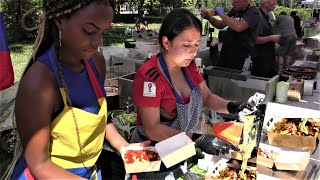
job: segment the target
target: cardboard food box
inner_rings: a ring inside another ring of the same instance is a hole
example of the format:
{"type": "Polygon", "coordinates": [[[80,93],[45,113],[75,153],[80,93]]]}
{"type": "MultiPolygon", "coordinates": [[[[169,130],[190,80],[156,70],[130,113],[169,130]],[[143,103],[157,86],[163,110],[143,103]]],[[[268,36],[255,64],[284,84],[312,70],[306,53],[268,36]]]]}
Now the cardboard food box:
{"type": "Polygon", "coordinates": [[[316,133],[315,136],[302,136],[292,135],[282,134],[274,132],[272,132],[272,129],[274,129],[274,124],[277,122],[279,122],[283,119],[281,118],[273,118],[273,119],[272,123],[268,123],[269,125],[267,126],[268,136],[268,140],[270,145],[279,146],[297,149],[302,150],[311,150],[311,151],[315,150],[315,149],[317,145],[317,139],[319,135],[318,134],[320,133],[316,133]]]}
{"type": "MultiPolygon", "coordinates": [[[[233,176],[235,180],[236,179],[240,179],[239,175],[240,169],[240,164],[235,166],[234,164],[227,163],[231,161],[229,160],[225,161],[227,160],[223,158],[215,164],[211,170],[210,168],[204,176],[204,179],[207,180],[216,180],[221,179],[223,178],[219,177],[220,174],[228,174],[226,173],[220,173],[223,171],[227,170],[227,169],[235,171],[237,171],[237,175],[235,176],[233,176]],[[236,167],[238,168],[235,168],[236,167]]],[[[253,166],[247,166],[247,170],[250,170],[250,177],[258,175],[257,174],[257,168],[253,166]]],[[[223,179],[230,179],[231,177],[224,177],[223,179]]],[[[249,174],[246,175],[249,176],[249,174]]],[[[247,172],[249,171],[245,171],[247,172]]]]}
{"type": "Polygon", "coordinates": [[[137,152],[144,150],[147,150],[152,151],[157,153],[157,151],[155,147],[137,147],[133,148],[127,147],[123,147],[121,150],[121,155],[124,162],[125,169],[126,173],[133,173],[146,172],[159,171],[160,169],[161,161],[159,156],[158,159],[158,160],[153,161],[149,161],[145,160],[143,156],[138,155],[137,152]],[[126,157],[129,155],[126,153],[130,153],[129,156],[131,157],[126,157]]]}
{"type": "Polygon", "coordinates": [[[158,143],[154,146],[159,154],[162,161],[165,165],[168,168],[181,162],[195,155],[196,154],[195,145],[193,141],[187,136],[185,132],[183,132],[165,140],[158,143]]]}
{"type": "Polygon", "coordinates": [[[281,151],[281,149],[277,147],[271,146],[266,144],[260,143],[257,155],[257,159],[256,163],[263,166],[270,168],[272,168],[274,164],[274,161],[281,151]]]}
{"type": "Polygon", "coordinates": [[[293,82],[289,82],[288,93],[288,100],[295,101],[299,101],[301,100],[303,95],[304,83],[303,79],[297,79],[297,80],[293,82]]]}
{"type": "Polygon", "coordinates": [[[281,151],[277,157],[274,161],[277,170],[286,170],[303,171],[305,170],[309,162],[310,157],[310,153],[308,152],[289,151],[281,151]]]}

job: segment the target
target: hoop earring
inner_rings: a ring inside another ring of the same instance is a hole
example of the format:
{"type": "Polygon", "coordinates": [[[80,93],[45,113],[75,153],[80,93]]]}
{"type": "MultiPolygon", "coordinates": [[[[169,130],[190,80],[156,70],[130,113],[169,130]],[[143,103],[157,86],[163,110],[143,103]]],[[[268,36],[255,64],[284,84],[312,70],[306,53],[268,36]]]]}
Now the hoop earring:
{"type": "Polygon", "coordinates": [[[58,39],[59,43],[59,48],[60,48],[62,43],[61,42],[61,30],[59,29],[58,28],[59,32],[59,41],[58,39]]]}

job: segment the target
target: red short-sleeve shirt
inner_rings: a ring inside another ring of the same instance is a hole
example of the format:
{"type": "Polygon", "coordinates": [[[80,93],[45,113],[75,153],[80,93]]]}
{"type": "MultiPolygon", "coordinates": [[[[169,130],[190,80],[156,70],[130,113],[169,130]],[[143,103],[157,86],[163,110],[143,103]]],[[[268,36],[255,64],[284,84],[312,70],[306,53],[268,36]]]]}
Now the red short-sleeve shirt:
{"type": "MultiPolygon", "coordinates": [[[[166,122],[169,123],[173,121],[177,116],[176,109],[176,99],[172,89],[170,85],[164,76],[159,68],[157,63],[159,54],[154,56],[148,61],[143,64],[138,70],[134,78],[134,102],[135,106],[146,107],[160,107],[161,111],[160,121],[164,123],[166,122]]],[[[198,68],[197,69],[194,59],[185,69],[192,82],[196,87],[204,80],[198,68]]],[[[138,111],[137,113],[137,125],[142,125],[142,122],[138,111]]]]}

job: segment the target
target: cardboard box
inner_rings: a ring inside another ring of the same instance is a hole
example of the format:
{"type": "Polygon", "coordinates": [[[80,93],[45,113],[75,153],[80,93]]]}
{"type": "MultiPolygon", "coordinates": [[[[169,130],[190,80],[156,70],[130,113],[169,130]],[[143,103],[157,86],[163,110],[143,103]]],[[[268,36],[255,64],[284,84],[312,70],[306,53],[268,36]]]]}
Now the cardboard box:
{"type": "Polygon", "coordinates": [[[300,79],[295,82],[289,82],[288,93],[288,100],[295,101],[299,101],[301,100],[303,95],[304,83],[303,79],[300,80],[300,79]]]}
{"type": "MultiPolygon", "coordinates": [[[[235,170],[240,171],[240,164],[235,166],[235,165],[230,163],[229,164],[230,160],[222,158],[222,159],[218,161],[215,165],[210,168],[212,169],[208,169],[207,173],[204,175],[204,179],[207,180],[215,180],[219,179],[218,177],[221,171],[225,170],[227,167],[235,170]]],[[[247,169],[255,172],[254,174],[256,175],[256,173],[257,168],[252,166],[248,166],[247,164],[247,169]]]]}
{"type": "Polygon", "coordinates": [[[286,147],[295,149],[306,150],[311,150],[311,151],[315,150],[316,146],[316,144],[317,136],[302,136],[288,135],[280,134],[268,131],[268,139],[270,144],[272,145],[286,147]]]}
{"type": "Polygon", "coordinates": [[[195,145],[193,141],[187,136],[185,132],[183,132],[165,140],[158,143],[155,146],[160,156],[162,161],[165,165],[168,168],[195,155],[196,154],[195,145]]]}
{"type": "Polygon", "coordinates": [[[121,155],[124,161],[124,164],[126,173],[132,173],[147,172],[158,171],[160,170],[161,160],[148,162],[149,161],[145,161],[139,162],[141,161],[136,161],[133,163],[126,163],[126,161],[124,157],[127,151],[130,150],[148,150],[152,151],[157,152],[156,148],[154,147],[137,147],[133,148],[127,147],[123,147],[121,150],[121,155]]]}
{"type": "Polygon", "coordinates": [[[310,157],[310,153],[308,152],[289,151],[281,151],[277,158],[274,161],[277,170],[286,170],[303,171],[305,170],[309,162],[310,157]]]}
{"type": "Polygon", "coordinates": [[[317,132],[315,136],[301,136],[293,135],[281,134],[274,132],[272,132],[272,129],[274,129],[274,124],[277,122],[279,122],[283,119],[281,118],[273,118],[273,119],[272,123],[267,123],[268,139],[270,145],[286,147],[295,149],[304,150],[311,150],[311,151],[315,150],[317,143],[316,141],[318,137],[318,133],[317,132]]]}
{"type": "Polygon", "coordinates": [[[270,154],[272,153],[273,155],[273,157],[270,157],[270,158],[262,156],[259,154],[259,150],[258,149],[257,159],[256,163],[263,166],[270,168],[272,168],[273,167],[275,158],[278,156],[281,150],[281,149],[276,147],[261,143],[259,145],[259,149],[260,149],[264,152],[270,154]]]}

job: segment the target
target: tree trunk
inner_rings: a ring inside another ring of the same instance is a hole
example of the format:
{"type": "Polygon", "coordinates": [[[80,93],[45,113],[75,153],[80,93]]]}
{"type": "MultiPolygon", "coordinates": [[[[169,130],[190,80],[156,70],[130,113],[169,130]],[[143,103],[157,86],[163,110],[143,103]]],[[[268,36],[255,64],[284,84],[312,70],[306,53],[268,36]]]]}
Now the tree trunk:
{"type": "Polygon", "coordinates": [[[21,7],[22,4],[21,0],[17,0],[17,9],[16,13],[17,11],[16,16],[16,22],[19,22],[22,16],[21,7]]]}
{"type": "Polygon", "coordinates": [[[138,22],[140,23],[142,20],[144,13],[143,7],[144,1],[145,0],[139,0],[138,11],[138,22]]]}

